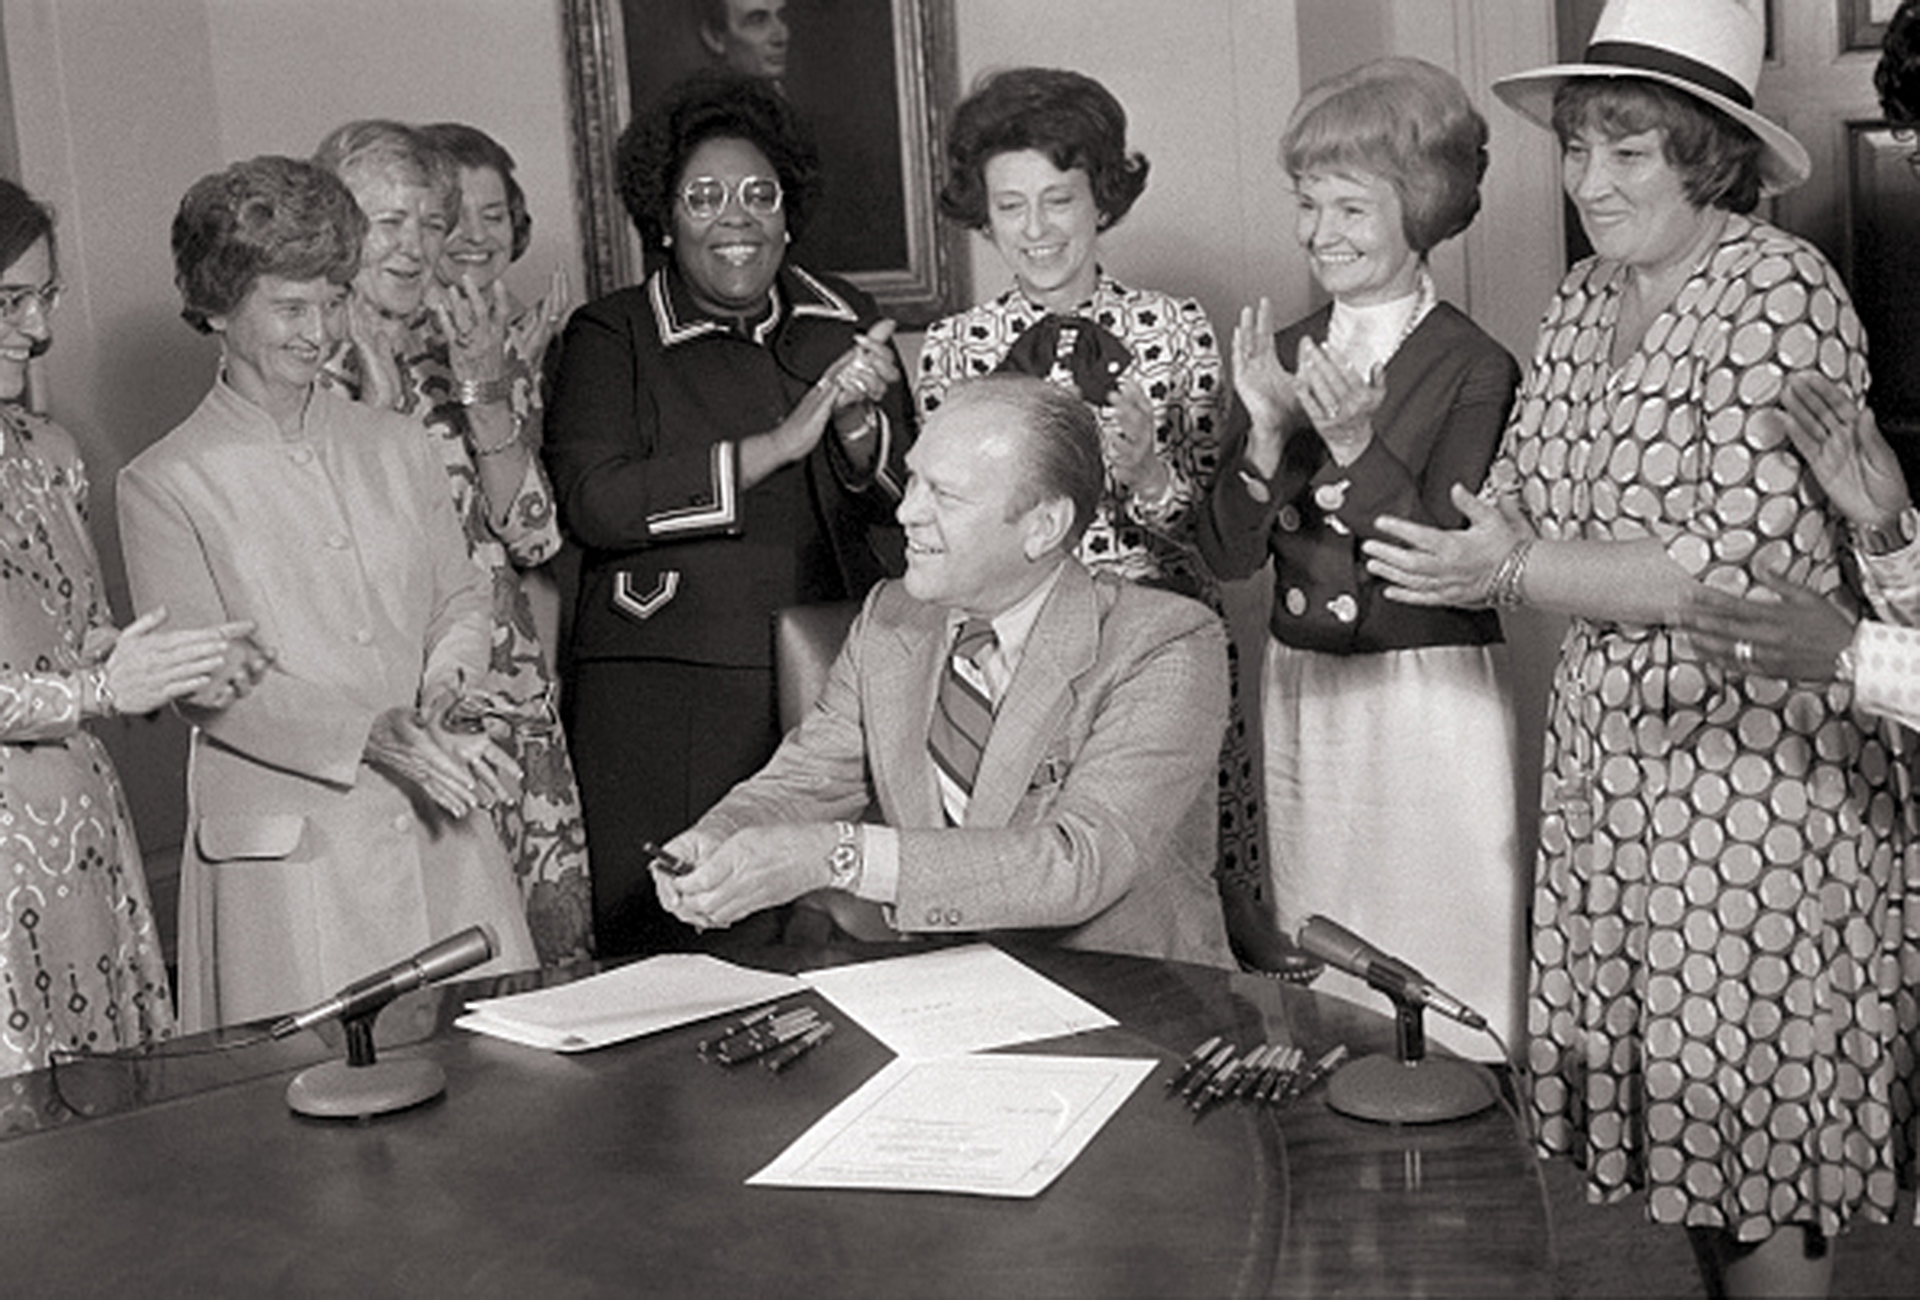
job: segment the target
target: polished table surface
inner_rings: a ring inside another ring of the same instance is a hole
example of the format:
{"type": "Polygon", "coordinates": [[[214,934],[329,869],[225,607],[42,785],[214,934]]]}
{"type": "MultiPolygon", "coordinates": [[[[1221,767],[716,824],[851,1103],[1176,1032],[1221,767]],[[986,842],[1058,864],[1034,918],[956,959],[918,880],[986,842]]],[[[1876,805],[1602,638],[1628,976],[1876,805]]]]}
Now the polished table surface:
{"type": "MultiPolygon", "coordinates": [[[[7,1245],[0,1275],[9,1294],[701,1295],[984,1296],[1543,1295],[1552,1289],[1544,1185],[1512,1117],[1502,1110],[1430,1127],[1371,1124],[1328,1111],[1322,1090],[1284,1110],[1222,1105],[1196,1122],[1161,1086],[1180,1058],[1205,1037],[1296,1043],[1313,1056],[1338,1041],[1357,1054],[1392,1049],[1391,1020],[1342,1000],[1250,976],[1192,966],[1007,943],[1006,950],[1114,1016],[1120,1026],[1019,1050],[1155,1058],[1161,1063],[1072,1166],[1034,1200],[743,1186],[747,1179],[888,1061],[889,1052],[814,993],[798,995],[837,1022],[837,1034],[783,1075],[705,1064],[693,1046],[712,1026],[690,1026],[584,1054],[552,1055],[451,1028],[466,998],[538,986],[533,975],[421,991],[389,1005],[378,1022],[382,1059],[429,1056],[447,1071],[447,1095],[416,1110],[357,1123],[297,1118],[285,1106],[285,1083],[299,1067],[339,1055],[338,1027],[215,1055],[84,1062],[0,1083],[0,1217],[7,1245]]],[[[795,970],[887,952],[768,947],[724,954],[753,965],[795,970]]]]}

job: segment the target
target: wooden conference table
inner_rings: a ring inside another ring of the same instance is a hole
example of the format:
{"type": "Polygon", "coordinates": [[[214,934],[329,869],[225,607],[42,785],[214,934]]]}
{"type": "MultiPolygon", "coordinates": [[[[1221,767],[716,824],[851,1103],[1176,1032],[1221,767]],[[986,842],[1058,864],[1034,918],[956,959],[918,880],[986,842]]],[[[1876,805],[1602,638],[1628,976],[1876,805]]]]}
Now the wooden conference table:
{"type": "MultiPolygon", "coordinates": [[[[447,1095],[418,1109],[361,1123],[303,1119],[288,1112],[283,1090],[295,1069],[339,1054],[340,1033],[310,1033],[221,1055],[84,1063],[0,1081],[0,1216],[6,1240],[0,1287],[16,1295],[413,1295],[968,1296],[1542,1295],[1551,1291],[1550,1240],[1542,1183],[1524,1142],[1502,1110],[1436,1126],[1398,1127],[1348,1119],[1324,1108],[1324,1089],[1282,1111],[1223,1105],[1196,1122],[1161,1086],[1181,1057],[1212,1033],[1240,1042],[1292,1041],[1314,1054],[1339,1041],[1358,1053],[1391,1049],[1391,1020],[1346,1001],[1254,977],[1192,966],[1007,943],[1006,950],[1108,1012],[1120,1026],[1027,1050],[1154,1057],[1163,1063],[1051,1187],[1031,1201],[926,1194],[746,1187],[743,1182],[882,1066],[890,1053],[812,992],[840,1031],[782,1076],[698,1060],[696,1025],[584,1054],[551,1055],[451,1028],[467,997],[535,987],[534,975],[424,990],[389,1005],[378,1024],[383,1059],[425,1054],[445,1067],[447,1095]]],[[[768,968],[799,969],[883,953],[770,947],[726,956],[768,968]]]]}

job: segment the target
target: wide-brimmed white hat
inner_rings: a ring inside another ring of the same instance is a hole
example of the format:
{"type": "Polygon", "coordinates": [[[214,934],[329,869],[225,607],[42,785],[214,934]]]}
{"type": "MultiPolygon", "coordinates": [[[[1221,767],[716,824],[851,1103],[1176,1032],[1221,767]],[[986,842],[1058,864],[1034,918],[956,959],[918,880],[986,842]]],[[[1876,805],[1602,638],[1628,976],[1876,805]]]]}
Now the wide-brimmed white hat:
{"type": "Polygon", "coordinates": [[[1554,94],[1563,83],[1574,78],[1643,78],[1677,88],[1716,108],[1753,131],[1764,145],[1759,167],[1765,193],[1781,193],[1807,181],[1812,168],[1806,150],[1794,136],[1754,110],[1754,94],[1765,52],[1765,21],[1758,0],[1609,0],[1597,22],[1581,63],[1550,66],[1496,80],[1493,90],[1506,104],[1537,124],[1551,128],[1554,94]]]}

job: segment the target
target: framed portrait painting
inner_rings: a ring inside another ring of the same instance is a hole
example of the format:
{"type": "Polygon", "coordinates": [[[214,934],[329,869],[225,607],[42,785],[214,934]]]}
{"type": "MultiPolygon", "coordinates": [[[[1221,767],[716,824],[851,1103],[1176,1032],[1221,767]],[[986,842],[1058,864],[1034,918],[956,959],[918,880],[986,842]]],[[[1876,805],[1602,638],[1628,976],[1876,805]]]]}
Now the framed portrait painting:
{"type": "Polygon", "coordinates": [[[1898,8],[1898,0],[1838,0],[1839,8],[1840,51],[1845,52],[1878,52],[1890,20],[1898,8]]]}
{"type": "Polygon", "coordinates": [[[703,67],[726,67],[769,78],[814,129],[821,151],[822,192],[810,220],[788,256],[810,269],[842,274],[874,297],[904,328],[918,328],[966,304],[961,268],[964,234],[938,216],[934,195],[944,176],[945,117],[955,98],[951,0],[562,0],[576,185],[588,290],[593,297],[635,283],[647,268],[644,251],[619,199],[615,150],[622,128],[677,79],[703,67]]]}

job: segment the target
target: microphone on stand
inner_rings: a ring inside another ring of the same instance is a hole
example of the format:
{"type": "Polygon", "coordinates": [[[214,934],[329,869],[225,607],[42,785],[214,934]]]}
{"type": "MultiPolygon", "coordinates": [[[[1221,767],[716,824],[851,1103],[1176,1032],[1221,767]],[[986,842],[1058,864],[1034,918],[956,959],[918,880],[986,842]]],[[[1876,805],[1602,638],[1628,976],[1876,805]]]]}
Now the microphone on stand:
{"type": "Polygon", "coordinates": [[[287,1103],[294,1112],[318,1118],[355,1119],[406,1109],[441,1095],[446,1085],[445,1071],[436,1061],[422,1057],[377,1061],[371,1025],[378,1012],[398,996],[483,963],[495,955],[497,939],[490,927],[475,925],[349,986],[312,1008],[277,1021],[268,1032],[276,1040],[336,1018],[345,1023],[348,1059],[328,1061],[301,1071],[287,1086],[287,1103]]]}
{"type": "Polygon", "coordinates": [[[1411,965],[1385,953],[1337,923],[1321,915],[1313,915],[1302,925],[1296,941],[1301,948],[1324,962],[1359,978],[1399,1002],[1406,1002],[1431,1009],[1475,1030],[1487,1030],[1488,1024],[1484,1016],[1441,989],[1411,965]]]}
{"type": "Polygon", "coordinates": [[[306,1011],[284,1017],[271,1026],[271,1037],[278,1040],[331,1019],[350,1020],[376,1012],[398,996],[483,963],[495,955],[496,943],[490,927],[476,925],[438,942],[397,963],[349,985],[336,994],[306,1011]]]}
{"type": "Polygon", "coordinates": [[[1389,955],[1324,916],[1313,915],[1301,927],[1296,940],[1300,948],[1324,962],[1361,979],[1393,1000],[1396,1008],[1396,1055],[1371,1054],[1342,1066],[1328,1084],[1327,1104],[1331,1109],[1359,1118],[1390,1123],[1430,1123],[1467,1117],[1496,1104],[1498,1093],[1489,1071],[1459,1059],[1427,1057],[1421,1023],[1422,1008],[1430,1008],[1471,1028],[1491,1032],[1484,1016],[1441,989],[1410,964],[1389,955]]]}

